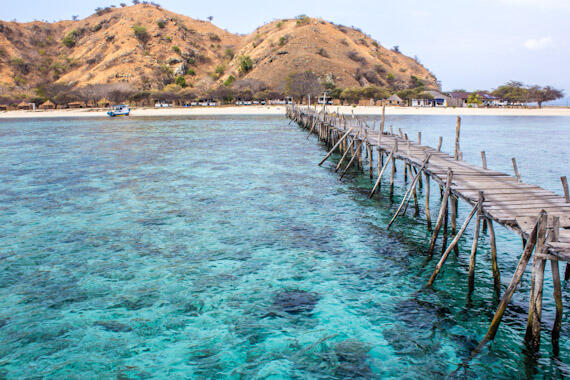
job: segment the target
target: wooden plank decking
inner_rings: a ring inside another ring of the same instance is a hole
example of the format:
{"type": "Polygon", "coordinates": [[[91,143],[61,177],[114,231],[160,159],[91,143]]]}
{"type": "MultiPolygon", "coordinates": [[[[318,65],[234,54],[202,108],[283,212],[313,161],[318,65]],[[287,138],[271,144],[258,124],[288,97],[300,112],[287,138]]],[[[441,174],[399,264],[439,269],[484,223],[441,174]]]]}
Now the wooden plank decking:
{"type": "MultiPolygon", "coordinates": [[[[475,237],[470,259],[469,278],[469,295],[473,290],[475,260],[480,223],[484,222],[489,224],[491,252],[495,290],[500,293],[500,273],[496,262],[497,258],[493,222],[503,225],[521,235],[525,246],[513,278],[508,286],[486,336],[468,360],[475,356],[489,340],[494,338],[504,312],[534,252],[528,325],[525,339],[531,348],[538,350],[540,342],[540,321],[542,309],[542,286],[546,261],[551,261],[552,266],[556,306],[556,320],[552,332],[553,353],[558,355],[558,339],[562,314],[562,300],[558,262],[570,262],[570,200],[565,176],[563,180],[565,198],[540,187],[522,182],[514,158],[513,165],[515,176],[487,169],[485,155],[482,151],[483,166],[479,166],[463,161],[459,143],[460,129],[460,118],[457,125],[454,156],[450,155],[437,149],[412,141],[400,130],[398,134],[385,132],[383,119],[378,129],[370,128],[364,121],[357,118],[317,111],[309,107],[288,106],[287,116],[316,135],[332,149],[321,164],[337,149],[344,155],[337,167],[338,171],[346,156],[348,163],[342,175],[349,169],[354,161],[359,168],[363,169],[364,155],[368,157],[370,178],[374,177],[373,163],[375,159],[379,184],[389,162],[381,169],[380,161],[387,157],[392,166],[390,185],[392,195],[396,160],[403,161],[405,172],[413,179],[401,205],[387,228],[396,220],[402,208],[406,206],[412,196],[417,210],[418,179],[425,175],[427,181],[432,179],[440,185],[440,190],[445,191],[428,254],[430,259],[442,224],[444,248],[447,244],[448,216],[451,208],[451,231],[457,234],[443,254],[427,286],[431,286],[450,252],[455,246],[472,218],[476,221],[475,237]],[[462,199],[474,208],[457,233],[457,199],[462,199]]],[[[431,218],[429,210],[429,192],[426,190],[426,212],[427,226],[431,229],[431,218]]],[[[570,280],[570,264],[566,264],[565,280],[570,280]]]]}

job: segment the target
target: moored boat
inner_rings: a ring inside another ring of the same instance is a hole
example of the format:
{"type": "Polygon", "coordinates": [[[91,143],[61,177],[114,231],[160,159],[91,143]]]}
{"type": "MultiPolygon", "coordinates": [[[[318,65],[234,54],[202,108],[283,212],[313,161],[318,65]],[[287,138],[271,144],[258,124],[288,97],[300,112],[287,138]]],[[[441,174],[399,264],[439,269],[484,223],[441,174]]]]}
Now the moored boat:
{"type": "Polygon", "coordinates": [[[116,105],[111,107],[111,109],[107,112],[108,116],[112,117],[121,116],[129,116],[130,112],[130,109],[128,105],[116,105]]]}

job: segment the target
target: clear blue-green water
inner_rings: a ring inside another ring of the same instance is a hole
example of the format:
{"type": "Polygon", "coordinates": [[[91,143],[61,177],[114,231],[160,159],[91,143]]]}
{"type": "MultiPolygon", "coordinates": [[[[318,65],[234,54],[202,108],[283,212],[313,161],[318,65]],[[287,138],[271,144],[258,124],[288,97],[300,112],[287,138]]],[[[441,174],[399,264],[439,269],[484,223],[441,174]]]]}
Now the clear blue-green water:
{"type": "MultiPolygon", "coordinates": [[[[487,235],[481,237],[474,296],[468,302],[466,273],[472,233],[463,240],[459,257],[451,256],[431,291],[423,289],[435,265],[435,259],[424,267],[427,233],[422,212],[414,218],[413,207],[388,232],[385,228],[405,190],[400,167],[394,204],[382,189],[383,198],[367,199],[371,179],[352,172],[341,181],[333,169],[338,157],[317,168],[326,148],[283,117],[221,117],[111,120],[83,119],[0,121],[0,378],[99,378],[441,378],[453,371],[484,335],[498,302],[493,292],[487,235]]],[[[486,150],[490,168],[512,172],[510,157],[516,156],[523,179],[561,193],[558,176],[569,174],[570,118],[465,117],[461,140],[465,160],[480,162],[479,150],[486,150]]],[[[570,319],[563,315],[560,358],[552,358],[549,332],[554,318],[550,269],[546,270],[541,355],[527,356],[523,342],[529,287],[528,272],[514,296],[496,338],[463,374],[475,378],[570,377],[570,319]]],[[[444,135],[444,149],[450,150],[455,128],[454,117],[393,116],[387,122],[413,136],[421,129],[424,143],[437,144],[437,136],[444,135]]],[[[499,264],[505,289],[522,249],[518,236],[498,227],[499,264]]],[[[570,305],[569,286],[564,287],[564,304],[570,305]]],[[[433,211],[439,206],[439,197],[432,197],[433,211]]],[[[461,206],[460,222],[469,210],[461,206]]]]}

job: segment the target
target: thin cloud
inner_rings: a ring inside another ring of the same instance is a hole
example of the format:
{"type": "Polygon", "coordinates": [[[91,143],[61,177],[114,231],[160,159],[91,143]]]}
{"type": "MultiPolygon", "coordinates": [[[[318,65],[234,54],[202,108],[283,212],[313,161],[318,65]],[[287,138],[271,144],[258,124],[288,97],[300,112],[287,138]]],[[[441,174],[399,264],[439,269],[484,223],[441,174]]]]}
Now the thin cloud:
{"type": "Polygon", "coordinates": [[[505,4],[519,6],[529,6],[541,8],[556,9],[570,9],[570,0],[498,0],[498,2],[505,4]]]}
{"type": "Polygon", "coordinates": [[[527,49],[532,50],[541,50],[549,48],[554,46],[554,44],[553,40],[551,36],[546,36],[548,37],[536,38],[532,38],[525,41],[524,45],[527,49]]]}

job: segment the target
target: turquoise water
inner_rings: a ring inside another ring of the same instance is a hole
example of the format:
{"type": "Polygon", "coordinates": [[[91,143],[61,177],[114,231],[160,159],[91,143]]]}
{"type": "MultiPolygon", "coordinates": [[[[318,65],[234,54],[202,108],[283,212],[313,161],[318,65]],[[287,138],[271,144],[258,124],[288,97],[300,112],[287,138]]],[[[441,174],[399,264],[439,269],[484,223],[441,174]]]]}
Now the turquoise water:
{"type": "MultiPolygon", "coordinates": [[[[487,236],[481,238],[473,300],[467,301],[467,267],[472,233],[462,243],[459,259],[452,255],[431,291],[422,290],[435,265],[435,260],[424,267],[427,233],[423,216],[413,217],[413,208],[387,232],[385,228],[405,191],[400,169],[394,203],[387,199],[385,185],[382,199],[366,198],[372,182],[365,176],[352,173],[341,182],[333,169],[338,157],[317,168],[326,148],[283,117],[223,117],[112,120],[82,119],[0,122],[0,378],[365,378],[440,378],[452,371],[484,335],[498,301],[493,293],[487,236]]],[[[476,163],[483,145],[491,168],[510,171],[510,156],[516,155],[523,179],[560,192],[559,177],[569,167],[570,119],[560,118],[486,118],[464,118],[462,145],[465,158],[476,163]]],[[[570,377],[570,319],[564,314],[560,358],[552,358],[549,333],[554,317],[550,271],[546,270],[541,356],[525,355],[523,342],[529,287],[528,273],[513,299],[497,337],[468,368],[467,377],[570,377]]],[[[434,144],[442,134],[447,150],[455,129],[454,117],[399,117],[388,120],[412,136],[421,128],[424,142],[434,144]]],[[[516,235],[498,228],[499,261],[504,287],[508,284],[522,247],[516,235]]],[[[564,288],[564,304],[570,304],[568,287],[564,288]]],[[[460,207],[460,222],[469,210],[460,207]]],[[[433,210],[438,208],[439,197],[433,197],[433,210]]]]}

